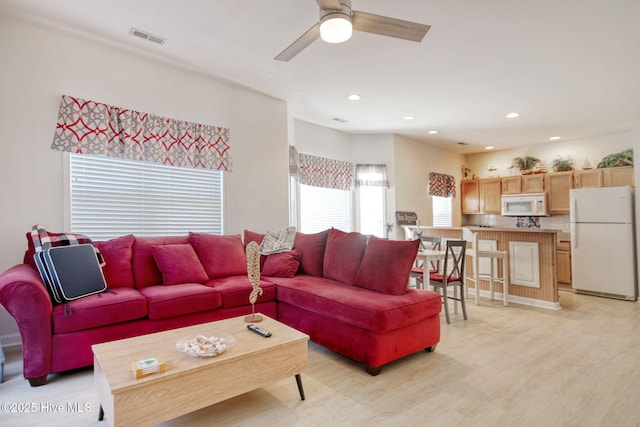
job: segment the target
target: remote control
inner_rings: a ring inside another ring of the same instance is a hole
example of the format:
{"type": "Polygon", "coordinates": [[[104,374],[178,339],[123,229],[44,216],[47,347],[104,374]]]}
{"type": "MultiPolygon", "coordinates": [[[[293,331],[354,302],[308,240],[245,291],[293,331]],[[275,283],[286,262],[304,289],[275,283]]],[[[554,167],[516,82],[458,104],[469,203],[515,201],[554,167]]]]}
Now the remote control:
{"type": "Polygon", "coordinates": [[[272,334],[268,331],[264,329],[253,324],[250,324],[246,326],[250,331],[254,332],[266,338],[270,337],[272,334]]]}

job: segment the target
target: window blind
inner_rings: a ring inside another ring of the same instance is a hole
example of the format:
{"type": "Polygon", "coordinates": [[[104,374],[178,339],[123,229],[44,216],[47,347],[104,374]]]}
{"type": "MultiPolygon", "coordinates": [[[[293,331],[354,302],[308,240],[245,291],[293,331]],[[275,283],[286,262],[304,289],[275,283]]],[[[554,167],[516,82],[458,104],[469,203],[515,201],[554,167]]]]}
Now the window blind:
{"type": "Polygon", "coordinates": [[[115,159],[110,157],[70,154],[70,201],[71,231],[84,234],[95,240],[105,240],[128,234],[144,236],[185,235],[190,231],[223,234],[223,174],[219,171],[207,169],[182,168],[153,163],[115,159]]]}
{"type": "Polygon", "coordinates": [[[351,191],[311,186],[299,184],[300,218],[300,231],[306,233],[313,233],[325,230],[332,227],[337,228],[346,232],[352,231],[351,198],[351,191]]]}
{"type": "Polygon", "coordinates": [[[436,227],[452,227],[452,219],[451,204],[452,198],[444,197],[432,196],[432,204],[433,226],[436,227]]]}

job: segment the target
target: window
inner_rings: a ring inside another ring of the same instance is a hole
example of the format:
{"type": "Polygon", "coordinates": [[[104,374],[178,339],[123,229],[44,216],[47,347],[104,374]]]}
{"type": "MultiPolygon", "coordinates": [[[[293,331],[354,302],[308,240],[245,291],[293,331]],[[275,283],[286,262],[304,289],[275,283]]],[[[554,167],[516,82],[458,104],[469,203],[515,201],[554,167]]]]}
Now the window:
{"type": "Polygon", "coordinates": [[[298,193],[300,205],[300,231],[304,233],[315,233],[333,227],[348,232],[352,230],[351,200],[351,191],[311,186],[300,184],[298,193]]]}
{"type": "Polygon", "coordinates": [[[124,160],[98,156],[70,154],[70,231],[85,234],[95,240],[105,240],[130,233],[140,236],[185,235],[190,231],[223,234],[223,173],[217,170],[173,167],[155,163],[124,160]]]}
{"type": "Polygon", "coordinates": [[[433,222],[433,226],[438,227],[452,227],[452,211],[451,213],[452,198],[444,197],[432,196],[432,206],[433,222]]]}
{"type": "Polygon", "coordinates": [[[385,226],[385,187],[378,187],[369,186],[367,187],[359,187],[358,192],[359,215],[360,233],[367,235],[374,235],[378,237],[386,237],[385,226]]]}
{"type": "Polygon", "coordinates": [[[385,207],[386,191],[388,184],[386,169],[386,165],[382,164],[356,164],[355,180],[357,188],[360,232],[367,235],[374,235],[378,237],[386,237],[385,207]]]}

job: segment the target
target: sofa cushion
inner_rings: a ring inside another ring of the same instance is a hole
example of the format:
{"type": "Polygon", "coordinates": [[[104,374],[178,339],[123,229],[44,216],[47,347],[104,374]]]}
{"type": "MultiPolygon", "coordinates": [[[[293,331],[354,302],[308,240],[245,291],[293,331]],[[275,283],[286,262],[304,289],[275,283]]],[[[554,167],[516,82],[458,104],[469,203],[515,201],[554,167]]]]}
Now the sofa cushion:
{"type": "Polygon", "coordinates": [[[65,333],[93,328],[142,318],[147,315],[147,302],[145,298],[138,290],[127,288],[121,288],[108,292],[92,295],[69,302],[67,309],[72,312],[65,315],[65,305],[57,305],[52,308],[53,333],[65,333]]]}
{"type": "Polygon", "coordinates": [[[360,287],[391,295],[402,295],[407,291],[410,273],[418,251],[420,240],[407,241],[382,239],[372,236],[367,243],[364,255],[358,271],[354,285],[360,287]]]}
{"type": "Polygon", "coordinates": [[[210,279],[247,274],[247,264],[244,246],[240,235],[215,235],[203,233],[195,233],[189,232],[189,240],[196,252],[210,279]]]}
{"type": "Polygon", "coordinates": [[[332,280],[305,275],[298,275],[293,278],[269,278],[278,285],[278,302],[288,304],[376,333],[383,333],[416,323],[429,317],[439,315],[442,305],[440,296],[437,292],[426,290],[409,289],[404,295],[384,295],[380,293],[357,287],[348,285],[332,280]]]}
{"type": "Polygon", "coordinates": [[[329,231],[328,229],[317,233],[308,234],[297,232],[294,245],[294,249],[299,249],[302,253],[302,257],[300,263],[299,273],[307,274],[321,277],[323,274],[323,264],[326,244],[329,231]]]}
{"type": "Polygon", "coordinates": [[[156,263],[163,276],[163,285],[174,285],[184,283],[203,283],[209,279],[195,251],[191,245],[187,244],[176,244],[153,246],[152,251],[156,263]]]}
{"type": "Polygon", "coordinates": [[[134,287],[134,279],[132,262],[133,244],[135,239],[133,235],[127,235],[106,241],[97,241],[93,243],[100,251],[103,257],[105,264],[102,269],[106,281],[109,288],[134,287]]]}
{"type": "Polygon", "coordinates": [[[294,277],[299,268],[302,251],[295,249],[288,252],[276,253],[266,256],[265,261],[262,267],[262,274],[267,277],[271,276],[276,277],[294,277]]]}
{"type": "Polygon", "coordinates": [[[221,299],[220,292],[210,287],[195,283],[187,283],[170,286],[153,286],[144,288],[139,290],[147,299],[149,319],[161,319],[180,316],[188,314],[212,310],[221,307],[221,299]]]}
{"type": "Polygon", "coordinates": [[[324,257],[323,268],[323,277],[329,278],[350,285],[354,284],[356,277],[367,242],[366,236],[356,232],[347,233],[337,229],[333,228],[329,230],[324,257]]]}
{"type": "MultiPolygon", "coordinates": [[[[218,278],[206,282],[205,285],[214,289],[220,292],[222,301],[221,303],[223,308],[230,308],[250,305],[249,296],[253,288],[247,276],[234,276],[230,277],[218,278]]],[[[257,303],[276,300],[276,287],[272,282],[260,279],[260,286],[263,290],[263,294],[257,298],[257,303]]]]}
{"type": "Polygon", "coordinates": [[[132,261],[136,288],[140,288],[162,284],[162,275],[157,266],[154,259],[152,249],[154,246],[170,244],[181,244],[188,243],[188,236],[165,236],[163,237],[136,237],[133,246],[133,257],[132,261]]]}

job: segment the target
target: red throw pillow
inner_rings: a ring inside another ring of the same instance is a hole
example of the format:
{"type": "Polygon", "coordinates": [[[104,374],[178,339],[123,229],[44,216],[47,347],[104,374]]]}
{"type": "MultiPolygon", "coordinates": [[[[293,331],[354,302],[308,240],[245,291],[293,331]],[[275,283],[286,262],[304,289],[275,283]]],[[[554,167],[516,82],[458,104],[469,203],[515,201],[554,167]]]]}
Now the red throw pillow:
{"type": "Polygon", "coordinates": [[[162,236],[160,237],[135,237],[133,248],[133,260],[132,260],[135,283],[135,288],[141,288],[150,286],[163,284],[163,278],[161,273],[158,268],[153,256],[152,249],[155,246],[174,244],[184,244],[189,243],[188,236],[162,236]]]}
{"type": "Polygon", "coordinates": [[[197,233],[189,232],[189,239],[210,279],[233,276],[243,275],[247,275],[247,263],[244,246],[240,235],[215,235],[203,233],[197,233]]]}
{"type": "Polygon", "coordinates": [[[302,273],[319,277],[322,277],[323,273],[323,265],[325,249],[329,231],[328,229],[317,233],[307,234],[297,232],[294,244],[294,249],[299,249],[302,253],[299,270],[302,273]]]}
{"type": "Polygon", "coordinates": [[[294,277],[299,267],[300,261],[302,254],[300,250],[294,249],[292,251],[272,254],[268,255],[265,260],[264,265],[262,268],[262,275],[270,277],[284,277],[289,278],[294,277]]]}
{"type": "Polygon", "coordinates": [[[249,242],[254,241],[255,241],[259,246],[262,241],[263,240],[265,235],[264,234],[255,232],[248,230],[244,229],[244,245],[246,246],[249,242]]]}
{"type": "Polygon", "coordinates": [[[109,288],[127,287],[134,288],[134,280],[132,264],[132,252],[133,243],[135,239],[133,235],[127,235],[106,241],[97,241],[93,243],[100,251],[103,257],[105,264],[102,269],[105,279],[109,288]]]}
{"type": "Polygon", "coordinates": [[[323,277],[335,280],[350,285],[354,284],[359,267],[366,247],[367,239],[363,234],[355,232],[347,233],[337,229],[333,228],[329,230],[324,257],[323,268],[323,277]]]}
{"type": "Polygon", "coordinates": [[[419,240],[406,241],[381,239],[374,236],[368,242],[355,282],[356,286],[391,295],[401,295],[407,292],[410,273],[419,248],[419,240]]]}
{"type": "Polygon", "coordinates": [[[177,244],[154,246],[152,249],[153,256],[159,269],[162,273],[164,285],[172,285],[188,283],[203,283],[208,280],[208,276],[192,246],[188,244],[177,244]]]}

